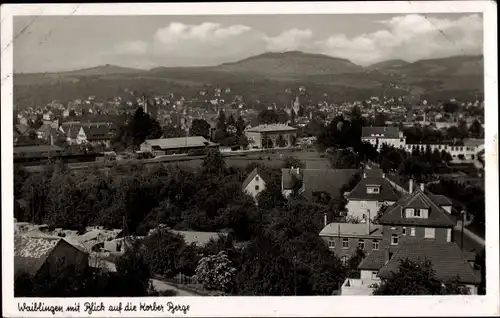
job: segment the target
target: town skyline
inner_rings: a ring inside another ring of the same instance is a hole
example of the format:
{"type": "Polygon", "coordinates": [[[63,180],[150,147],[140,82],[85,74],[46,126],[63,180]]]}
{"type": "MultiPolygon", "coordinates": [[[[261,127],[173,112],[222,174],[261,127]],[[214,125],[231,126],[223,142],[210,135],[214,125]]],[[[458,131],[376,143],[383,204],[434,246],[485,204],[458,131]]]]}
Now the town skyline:
{"type": "Polygon", "coordinates": [[[14,22],[15,45],[14,62],[14,73],[58,72],[89,68],[107,64],[144,69],[156,67],[182,67],[211,66],[237,61],[267,52],[299,51],[347,59],[356,64],[365,66],[387,60],[400,59],[410,62],[422,59],[441,58],[458,55],[482,55],[483,20],[480,14],[372,14],[276,15],[186,16],[108,17],[90,16],[58,17],[54,16],[30,17],[15,17],[14,22]]]}

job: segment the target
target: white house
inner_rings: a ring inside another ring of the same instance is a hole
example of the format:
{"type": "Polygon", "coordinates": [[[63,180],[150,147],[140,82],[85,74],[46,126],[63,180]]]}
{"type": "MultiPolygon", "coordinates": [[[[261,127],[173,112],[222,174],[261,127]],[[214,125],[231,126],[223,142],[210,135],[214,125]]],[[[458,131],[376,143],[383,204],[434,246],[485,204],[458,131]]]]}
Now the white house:
{"type": "Polygon", "coordinates": [[[382,170],[376,169],[366,169],[361,180],[350,192],[345,195],[348,202],[346,205],[348,216],[361,220],[369,218],[372,219],[376,216],[382,206],[385,205],[389,206],[399,200],[402,195],[391,183],[385,176],[382,170]]]}
{"type": "Polygon", "coordinates": [[[358,266],[358,270],[360,271],[360,278],[347,278],[342,285],[341,290],[341,295],[346,296],[353,295],[367,296],[372,295],[374,288],[374,284],[378,284],[381,280],[378,276],[378,272],[385,264],[385,251],[373,251],[368,253],[358,266]]]}
{"type": "Polygon", "coordinates": [[[384,126],[380,127],[362,127],[362,136],[361,138],[363,142],[367,142],[371,144],[378,150],[385,144],[397,148],[403,148],[406,144],[406,138],[403,134],[398,127],[387,127],[384,126]]]}
{"type": "Polygon", "coordinates": [[[255,168],[247,177],[244,181],[242,185],[242,191],[248,194],[254,198],[257,203],[257,198],[258,194],[265,190],[266,184],[270,181],[267,175],[257,168],[255,168]]]}

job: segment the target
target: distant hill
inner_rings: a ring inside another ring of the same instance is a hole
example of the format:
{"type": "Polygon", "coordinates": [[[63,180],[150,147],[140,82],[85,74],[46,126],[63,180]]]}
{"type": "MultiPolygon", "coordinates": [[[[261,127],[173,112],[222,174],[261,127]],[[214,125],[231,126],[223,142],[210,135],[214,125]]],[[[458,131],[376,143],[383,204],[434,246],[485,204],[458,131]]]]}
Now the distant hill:
{"type": "Polygon", "coordinates": [[[124,67],[113,65],[106,64],[108,65],[103,65],[90,68],[72,71],[58,73],[58,75],[65,76],[102,76],[124,74],[137,74],[147,72],[146,70],[124,67]]]}
{"type": "Polygon", "coordinates": [[[419,60],[415,62],[392,68],[399,73],[414,76],[474,76],[478,75],[482,76],[484,72],[484,63],[483,56],[478,55],[476,56],[462,56],[455,56],[443,58],[419,60]]]}
{"type": "Polygon", "coordinates": [[[392,60],[388,60],[373,64],[367,67],[368,69],[373,70],[391,70],[400,68],[410,64],[409,62],[399,59],[390,59],[392,60]]]}
{"type": "Polygon", "coordinates": [[[223,64],[217,67],[217,70],[228,72],[233,72],[254,73],[266,75],[287,76],[301,76],[331,74],[356,73],[364,72],[364,68],[345,59],[331,57],[326,55],[305,53],[298,51],[291,51],[282,53],[266,53],[244,59],[236,62],[223,64]]]}

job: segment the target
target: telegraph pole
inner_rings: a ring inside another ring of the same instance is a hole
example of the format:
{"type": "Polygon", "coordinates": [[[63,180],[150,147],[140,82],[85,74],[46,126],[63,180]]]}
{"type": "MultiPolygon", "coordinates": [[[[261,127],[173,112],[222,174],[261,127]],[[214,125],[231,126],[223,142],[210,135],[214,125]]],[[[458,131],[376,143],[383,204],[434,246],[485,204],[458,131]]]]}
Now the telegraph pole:
{"type": "Polygon", "coordinates": [[[461,233],[461,249],[463,250],[464,231],[465,214],[465,211],[462,211],[462,216],[461,233]]]}
{"type": "Polygon", "coordinates": [[[296,297],[297,295],[297,285],[296,268],[296,256],[294,256],[293,259],[293,263],[294,279],[294,293],[296,297]]]}

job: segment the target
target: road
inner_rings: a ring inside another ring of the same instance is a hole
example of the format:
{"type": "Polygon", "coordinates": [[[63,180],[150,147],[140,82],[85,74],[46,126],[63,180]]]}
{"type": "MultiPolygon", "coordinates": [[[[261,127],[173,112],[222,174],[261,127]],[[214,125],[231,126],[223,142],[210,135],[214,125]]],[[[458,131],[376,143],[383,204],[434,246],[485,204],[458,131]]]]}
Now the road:
{"type": "Polygon", "coordinates": [[[178,288],[163,281],[161,281],[156,279],[152,279],[149,281],[151,281],[155,289],[160,292],[160,291],[169,290],[173,290],[177,292],[177,296],[200,296],[198,295],[184,290],[178,289],[178,288]]]}

